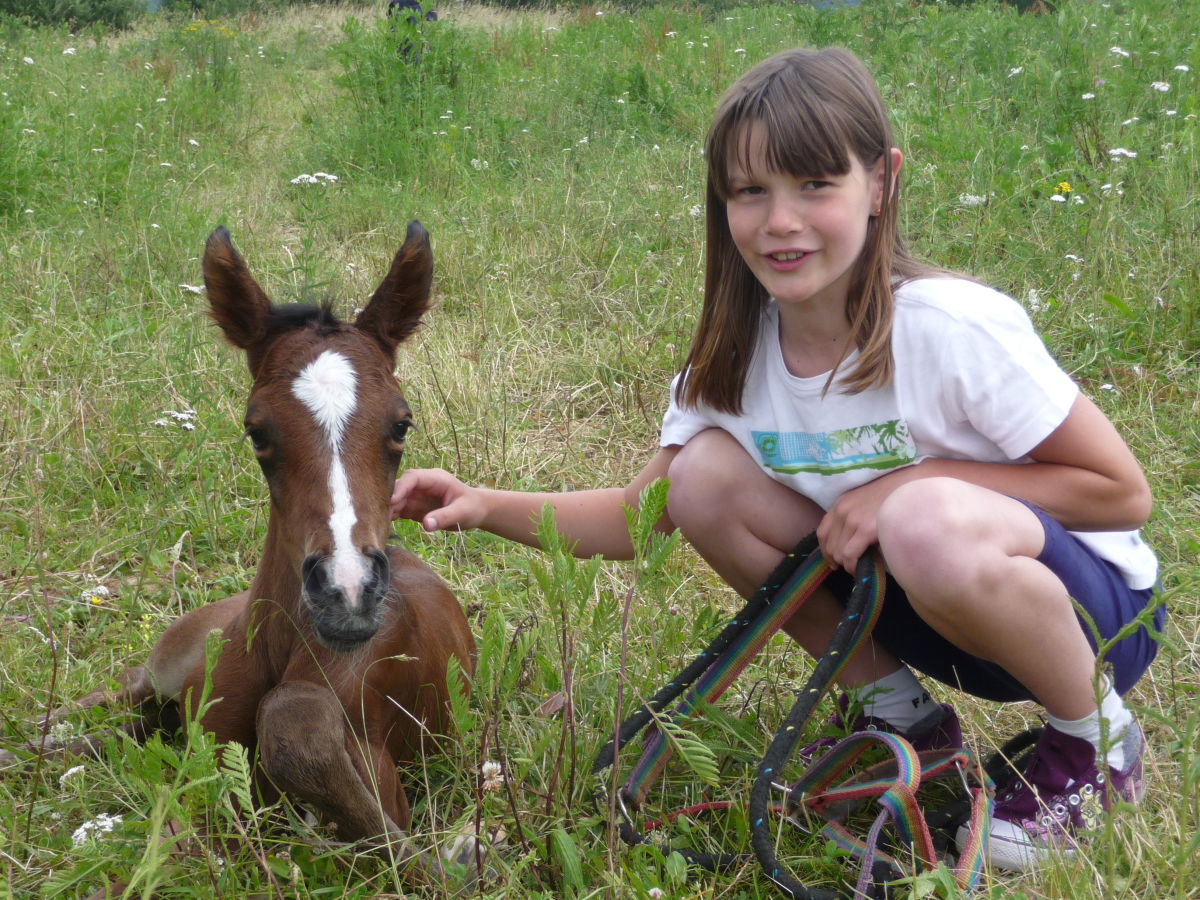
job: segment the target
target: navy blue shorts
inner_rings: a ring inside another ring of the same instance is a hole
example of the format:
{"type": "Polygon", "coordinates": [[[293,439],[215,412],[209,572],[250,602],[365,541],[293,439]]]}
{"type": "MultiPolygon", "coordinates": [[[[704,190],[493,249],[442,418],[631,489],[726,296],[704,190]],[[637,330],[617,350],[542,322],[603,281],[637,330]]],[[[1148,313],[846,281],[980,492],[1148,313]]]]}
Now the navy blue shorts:
{"type": "MultiPolygon", "coordinates": [[[[1157,654],[1159,644],[1154,635],[1165,626],[1167,610],[1155,589],[1130,590],[1118,570],[1072,536],[1060,523],[1038,508],[1026,503],[1044,525],[1045,545],[1037,559],[1057,575],[1092,622],[1079,620],[1093,650],[1097,650],[1096,631],[1104,642],[1112,639],[1122,628],[1151,605],[1157,604],[1153,614],[1154,634],[1142,626],[1107,650],[1102,661],[1119,694],[1126,694],[1141,677],[1157,654]]],[[[913,609],[901,587],[889,576],[885,602],[874,632],[875,639],[905,663],[928,676],[978,697],[995,701],[1035,700],[1028,690],[1002,667],[964,652],[933,630],[913,609]]],[[[831,580],[829,585],[837,596],[847,596],[851,582],[846,574],[838,572],[838,581],[831,580]]]]}

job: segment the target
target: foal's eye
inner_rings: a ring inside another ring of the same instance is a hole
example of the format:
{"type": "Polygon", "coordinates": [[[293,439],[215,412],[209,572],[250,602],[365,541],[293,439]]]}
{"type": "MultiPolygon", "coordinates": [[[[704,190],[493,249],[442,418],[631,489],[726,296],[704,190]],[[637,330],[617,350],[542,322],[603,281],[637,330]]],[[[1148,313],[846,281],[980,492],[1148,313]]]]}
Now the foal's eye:
{"type": "Polygon", "coordinates": [[[406,418],[400,420],[393,424],[390,437],[394,443],[400,445],[404,444],[408,432],[415,427],[411,419],[406,418]]]}
{"type": "Polygon", "coordinates": [[[265,451],[267,449],[269,442],[265,431],[260,428],[253,426],[247,426],[245,434],[250,441],[256,453],[265,451]]]}

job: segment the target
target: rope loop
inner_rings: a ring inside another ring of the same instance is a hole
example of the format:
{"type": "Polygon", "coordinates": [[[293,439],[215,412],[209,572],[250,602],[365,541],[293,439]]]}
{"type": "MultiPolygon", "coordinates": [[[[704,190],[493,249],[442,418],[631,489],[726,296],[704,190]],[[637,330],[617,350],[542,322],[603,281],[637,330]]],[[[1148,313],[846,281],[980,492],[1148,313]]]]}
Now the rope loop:
{"type": "MultiPolygon", "coordinates": [[[[863,732],[839,742],[790,788],[779,783],[787,761],[822,697],[873,629],[882,606],[886,577],[881,557],[875,549],[859,560],[850,597],[835,632],[769,747],[757,771],[749,799],[750,841],[764,873],[785,895],[800,900],[835,900],[886,896],[886,882],[901,876],[895,859],[877,848],[883,829],[890,823],[901,841],[924,866],[937,865],[937,852],[915,795],[923,782],[954,769],[977,779],[970,802],[971,816],[985,841],[992,792],[990,778],[966,751],[941,752],[937,757],[917,754],[905,739],[880,731],[863,732]],[[825,835],[858,854],[863,864],[852,896],[806,886],[778,863],[768,820],[769,812],[780,812],[793,822],[802,807],[825,819],[825,835]],[[852,836],[845,825],[845,814],[854,804],[873,797],[881,809],[864,840],[852,836]],[[888,768],[875,767],[841,785],[837,783],[870,746],[882,744],[892,756],[888,768]],[[771,789],[782,789],[788,798],[783,806],[768,806],[771,789]]],[[[690,865],[718,871],[746,862],[747,854],[705,854],[674,848],[654,833],[660,822],[640,832],[634,818],[652,784],[659,778],[671,755],[671,744],[655,729],[648,734],[640,760],[625,781],[618,786],[617,767],[621,748],[661,716],[678,721],[692,714],[698,706],[714,703],[773,635],[785,624],[834,569],[822,556],[814,533],[801,540],[711,643],[695,660],[617,727],[593,763],[593,801],[603,821],[612,820],[626,845],[653,843],[665,854],[679,851],[690,865]]],[[[666,818],[731,808],[728,801],[700,803],[666,818]]],[[[976,847],[964,877],[969,884],[977,878],[983,855],[976,847]]],[[[965,817],[965,810],[955,814],[955,822],[965,817]]]]}

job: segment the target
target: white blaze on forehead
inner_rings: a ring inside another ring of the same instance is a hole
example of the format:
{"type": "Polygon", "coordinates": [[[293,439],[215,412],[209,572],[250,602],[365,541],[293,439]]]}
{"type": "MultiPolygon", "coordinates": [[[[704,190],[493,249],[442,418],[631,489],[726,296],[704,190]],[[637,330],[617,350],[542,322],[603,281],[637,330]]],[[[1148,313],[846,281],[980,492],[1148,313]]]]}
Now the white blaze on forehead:
{"type": "Polygon", "coordinates": [[[356,408],[356,374],[349,360],[341,354],[331,351],[325,351],[302,370],[293,384],[293,394],[303,402],[324,429],[332,446],[340,450],[343,427],[356,408]]]}
{"type": "Polygon", "coordinates": [[[352,539],[352,529],[357,520],[346,471],[341,456],[343,434],[346,424],[356,408],[356,374],[349,360],[340,353],[325,351],[299,373],[292,386],[293,394],[305,405],[324,432],[331,455],[328,483],[332,508],[329,525],[333,541],[333,554],[328,573],[334,584],[341,588],[351,608],[358,605],[363,581],[368,573],[363,557],[355,550],[352,539]]]}

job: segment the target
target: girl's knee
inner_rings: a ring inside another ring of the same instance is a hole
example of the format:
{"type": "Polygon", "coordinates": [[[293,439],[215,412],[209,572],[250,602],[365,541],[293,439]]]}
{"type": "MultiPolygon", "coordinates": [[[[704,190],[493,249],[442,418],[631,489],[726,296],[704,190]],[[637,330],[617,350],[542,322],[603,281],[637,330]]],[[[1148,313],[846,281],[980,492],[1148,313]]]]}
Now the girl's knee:
{"type": "Polygon", "coordinates": [[[698,520],[709,519],[721,503],[722,498],[728,499],[732,483],[731,472],[738,467],[730,462],[737,454],[746,455],[734,439],[722,430],[713,428],[695,435],[680,450],[671,462],[667,472],[670,485],[668,500],[668,516],[686,535],[690,525],[698,520]]]}
{"type": "Polygon", "coordinates": [[[878,539],[886,555],[887,547],[913,552],[937,546],[959,534],[966,525],[968,503],[961,490],[965,483],[952,478],[936,477],[913,481],[899,487],[881,504],[877,516],[878,539]]]}
{"type": "Polygon", "coordinates": [[[971,486],[955,479],[938,477],[909,482],[896,490],[882,504],[877,517],[878,541],[882,552],[896,578],[909,590],[926,588],[931,583],[945,586],[970,584],[979,577],[980,555],[969,550],[980,531],[976,513],[970,497],[971,486]]]}

